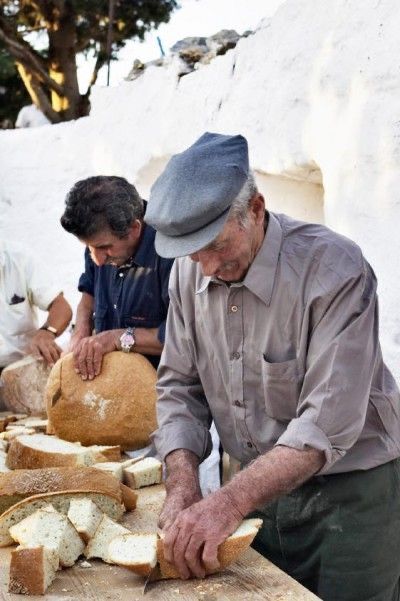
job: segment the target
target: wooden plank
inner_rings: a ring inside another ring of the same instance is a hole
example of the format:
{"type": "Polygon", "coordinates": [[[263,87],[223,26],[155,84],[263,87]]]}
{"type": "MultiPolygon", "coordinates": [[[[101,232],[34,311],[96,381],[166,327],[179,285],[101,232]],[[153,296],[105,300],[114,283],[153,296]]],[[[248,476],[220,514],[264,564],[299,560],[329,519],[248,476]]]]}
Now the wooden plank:
{"type": "MultiPolygon", "coordinates": [[[[204,580],[193,580],[189,581],[171,580],[153,583],[144,598],[143,593],[144,579],[124,568],[106,564],[99,560],[89,560],[90,567],[83,567],[80,560],[74,567],[60,571],[45,596],[29,596],[31,600],[63,601],[173,601],[181,599],[185,601],[318,601],[318,598],[253,550],[249,549],[240,560],[220,574],[211,576],[204,580]]],[[[163,485],[158,485],[139,490],[138,509],[125,515],[123,523],[133,531],[154,531],[157,527],[157,518],[165,495],[163,485]]],[[[0,601],[21,601],[24,596],[7,593],[10,548],[2,548],[0,552],[0,601]]]]}

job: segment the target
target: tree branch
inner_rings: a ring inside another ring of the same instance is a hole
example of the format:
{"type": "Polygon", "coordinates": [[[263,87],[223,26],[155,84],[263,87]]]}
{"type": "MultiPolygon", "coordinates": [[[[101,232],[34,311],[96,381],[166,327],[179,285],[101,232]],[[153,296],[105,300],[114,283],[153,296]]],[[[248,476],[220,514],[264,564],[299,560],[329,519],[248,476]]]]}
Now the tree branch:
{"type": "Polygon", "coordinates": [[[42,57],[27,43],[19,39],[15,33],[10,31],[2,17],[0,17],[0,39],[5,45],[8,50],[15,60],[23,65],[26,69],[31,71],[36,76],[39,81],[47,86],[61,96],[65,93],[63,86],[61,86],[51,78],[48,74],[42,57]]]}

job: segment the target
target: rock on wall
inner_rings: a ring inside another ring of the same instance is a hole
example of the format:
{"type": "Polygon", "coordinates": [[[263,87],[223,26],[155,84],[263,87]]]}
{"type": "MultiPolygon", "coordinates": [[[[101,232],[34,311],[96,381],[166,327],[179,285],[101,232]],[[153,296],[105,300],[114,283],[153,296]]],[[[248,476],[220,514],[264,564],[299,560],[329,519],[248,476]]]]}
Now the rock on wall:
{"type": "Polygon", "coordinates": [[[400,288],[396,278],[400,244],[396,229],[400,219],[399,187],[400,122],[398,114],[400,75],[396,58],[400,53],[400,6],[397,0],[365,0],[362,4],[345,0],[332,0],[328,3],[309,0],[286,0],[271,19],[265,20],[255,34],[239,41],[234,50],[178,80],[173,62],[168,68],[151,67],[138,79],[115,88],[95,89],[92,99],[92,115],[77,122],[32,130],[0,132],[0,192],[7,210],[0,217],[2,231],[18,237],[25,237],[44,259],[49,270],[64,278],[68,290],[75,300],[73,287],[81,267],[81,249],[74,239],[60,231],[58,224],[66,191],[77,179],[94,174],[120,174],[143,186],[144,193],[170,155],[185,148],[205,130],[227,133],[243,133],[249,140],[252,164],[273,208],[316,220],[324,219],[329,226],[357,241],[374,267],[380,282],[382,342],[389,363],[399,377],[400,321],[398,303],[400,288]]]}

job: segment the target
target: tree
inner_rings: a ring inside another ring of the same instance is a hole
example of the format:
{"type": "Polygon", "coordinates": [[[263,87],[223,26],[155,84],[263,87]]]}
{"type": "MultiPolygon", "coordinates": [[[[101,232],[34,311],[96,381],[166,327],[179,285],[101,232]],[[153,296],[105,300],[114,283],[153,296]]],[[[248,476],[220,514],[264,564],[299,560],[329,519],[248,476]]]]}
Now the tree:
{"type": "Polygon", "coordinates": [[[128,39],[136,38],[143,39],[146,32],[164,22],[168,22],[172,10],[178,6],[176,0],[9,0],[0,0],[0,40],[15,62],[20,76],[32,100],[53,123],[77,118],[88,113],[89,109],[88,99],[91,87],[95,82],[100,68],[106,63],[109,54],[112,59],[116,58],[118,52],[125,44],[128,39]],[[76,57],[79,53],[87,54],[94,51],[96,62],[89,86],[85,94],[80,94],[78,85],[76,57]],[[27,38],[32,38],[32,32],[45,34],[48,43],[44,50],[37,50],[27,38]],[[112,14],[110,32],[111,45],[107,48],[107,39],[110,20],[108,16],[112,14]]]}
{"type": "Polygon", "coordinates": [[[0,42],[0,127],[7,122],[14,123],[19,111],[24,105],[29,104],[30,100],[29,95],[20,78],[16,69],[14,62],[0,42]]]}

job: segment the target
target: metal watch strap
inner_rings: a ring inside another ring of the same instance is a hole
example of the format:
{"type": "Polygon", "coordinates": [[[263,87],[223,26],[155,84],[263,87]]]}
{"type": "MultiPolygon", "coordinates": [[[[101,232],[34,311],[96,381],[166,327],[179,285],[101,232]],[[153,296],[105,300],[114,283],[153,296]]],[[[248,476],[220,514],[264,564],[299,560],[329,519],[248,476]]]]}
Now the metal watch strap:
{"type": "Polygon", "coordinates": [[[124,352],[129,353],[136,343],[135,336],[135,328],[133,327],[128,327],[125,331],[120,337],[121,349],[124,352]]]}
{"type": "Polygon", "coordinates": [[[47,325],[43,325],[38,329],[48,331],[54,335],[55,336],[57,336],[57,329],[51,326],[47,325]]]}

